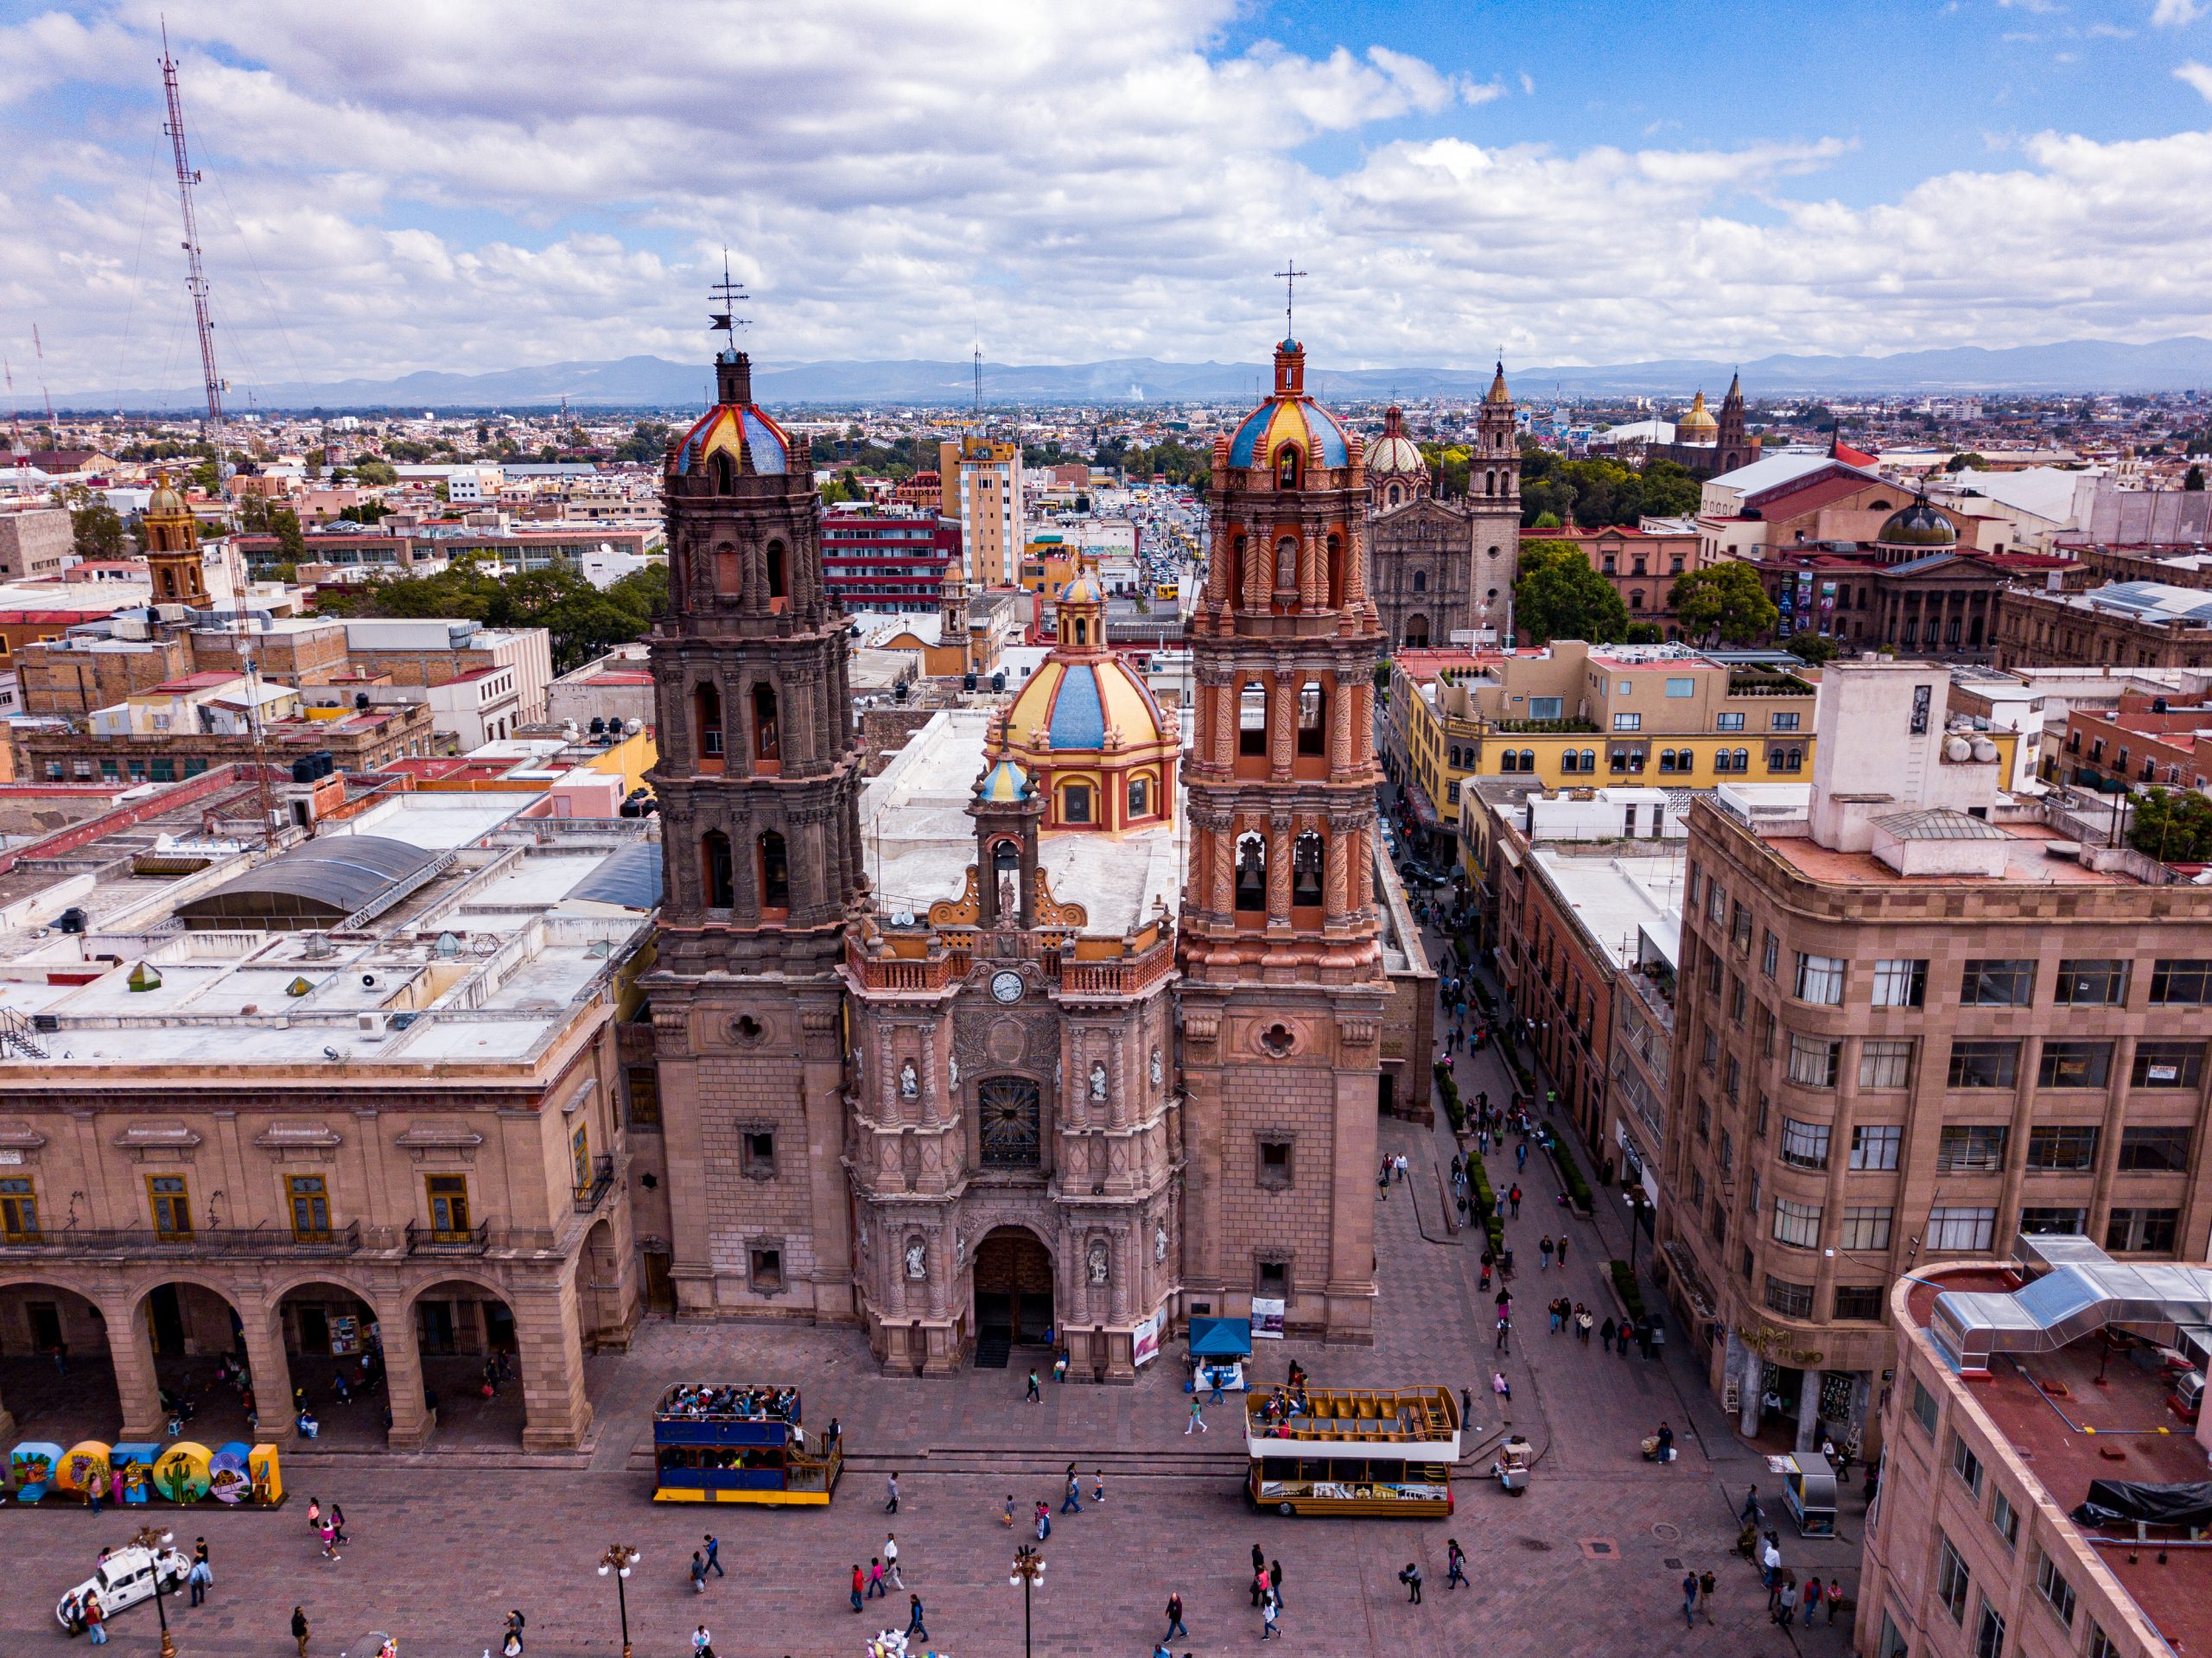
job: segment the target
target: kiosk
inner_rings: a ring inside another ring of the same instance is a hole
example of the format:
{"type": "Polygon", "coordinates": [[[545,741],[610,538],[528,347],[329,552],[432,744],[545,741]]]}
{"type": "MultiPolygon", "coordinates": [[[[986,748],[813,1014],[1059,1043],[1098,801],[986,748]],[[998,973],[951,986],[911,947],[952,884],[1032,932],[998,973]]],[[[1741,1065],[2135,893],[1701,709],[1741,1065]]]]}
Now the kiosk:
{"type": "Polygon", "coordinates": [[[1193,1363],[1192,1386],[1198,1390],[1245,1390],[1248,1386],[1243,1368],[1253,1350],[1250,1319],[1194,1316],[1189,1323],[1189,1350],[1193,1363]]]}
{"type": "Polygon", "coordinates": [[[1780,1459],[1783,1465],[1785,1502],[1802,1537],[1834,1537],[1838,1508],[1836,1476],[1825,1456],[1816,1452],[1793,1452],[1780,1459]]]}

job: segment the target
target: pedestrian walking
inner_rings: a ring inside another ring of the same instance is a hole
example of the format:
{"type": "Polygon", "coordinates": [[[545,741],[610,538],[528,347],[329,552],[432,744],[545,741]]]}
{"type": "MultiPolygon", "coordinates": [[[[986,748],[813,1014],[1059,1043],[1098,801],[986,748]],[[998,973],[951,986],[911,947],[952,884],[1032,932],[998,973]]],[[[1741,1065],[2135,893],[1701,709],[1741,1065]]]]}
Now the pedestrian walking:
{"type": "Polygon", "coordinates": [[[1208,1431],[1202,1413],[1202,1403],[1194,1391],[1190,1401],[1188,1416],[1184,1437],[1187,1437],[1194,1431],[1203,1433],[1208,1431]]]}
{"type": "Polygon", "coordinates": [[[1785,1630],[1793,1627],[1799,1602],[1799,1592],[1794,1583],[1785,1579],[1780,1592],[1775,1621],[1785,1630]]]}
{"type": "Polygon", "coordinates": [[[711,1635],[703,1623],[696,1628],[691,1638],[694,1658],[711,1658],[712,1653],[711,1635]]]}
{"type": "Polygon", "coordinates": [[[880,1556],[871,1558],[868,1567],[865,1598],[872,1598],[888,1595],[880,1556]]]}
{"type": "MultiPolygon", "coordinates": [[[[87,1635],[92,1645],[102,1645],[109,1642],[104,1621],[105,1616],[97,1595],[88,1595],[84,1601],[83,1617],[87,1635]]],[[[306,1652],[306,1637],[302,1633],[300,1636],[300,1653],[303,1658],[306,1652]]],[[[302,1623],[296,1613],[296,1626],[302,1623]]]]}
{"type": "Polygon", "coordinates": [[[1103,1505],[1104,1498],[1103,1475],[1103,1469],[1095,1469],[1092,1481],[1094,1505],[1103,1505]]]}
{"type": "Polygon", "coordinates": [[[337,1550],[335,1540],[335,1528],[327,1515],[321,1524],[320,1531],[322,1557],[327,1561],[334,1564],[341,1558],[337,1550]]]}
{"type": "Polygon", "coordinates": [[[1041,1500],[1035,1506],[1035,1518],[1037,1540],[1041,1543],[1048,1539],[1051,1532],[1051,1514],[1049,1503],[1041,1500]]]}
{"type": "MultiPolygon", "coordinates": [[[[1827,1583],[1825,1593],[1827,1610],[1827,1622],[1832,1628],[1836,1621],[1837,1614],[1843,1599],[1843,1591],[1840,1579],[1832,1578],[1827,1583]]],[[[1808,1609],[1808,1620],[1809,1623],[1810,1613],[1808,1609]]]]}
{"type": "Polygon", "coordinates": [[[892,1587],[903,1590],[905,1587],[899,1568],[899,1554],[894,1534],[887,1534],[882,1553],[887,1579],[892,1587]]]}
{"type": "Polygon", "coordinates": [[[1687,1626],[1694,1627],[1695,1619],[1694,1615],[1698,1595],[1698,1581],[1694,1573],[1686,1573],[1681,1582],[1683,1595],[1682,1610],[1687,1626]]]}
{"type": "Polygon", "coordinates": [[[1594,1321],[1592,1314],[1586,1305],[1577,1304],[1575,1313],[1576,1331],[1580,1344],[1586,1348],[1589,1341],[1594,1321]]]}
{"type": "Polygon", "coordinates": [[[1005,1501],[1002,1521],[1006,1528],[1012,1528],[1014,1523],[1014,1497],[1009,1493],[1005,1501]]]}
{"type": "Polygon", "coordinates": [[[1255,1607],[1262,1605],[1268,1598],[1271,1585],[1268,1569],[1263,1558],[1262,1562],[1255,1570],[1249,1587],[1252,1604],[1255,1607]]]}
{"type": "Polygon", "coordinates": [[[1563,1235],[1557,1240],[1555,1248],[1556,1263],[1562,1270],[1567,1263],[1568,1250],[1568,1238],[1563,1235]]]}
{"type": "Polygon", "coordinates": [[[1421,1604],[1421,1592],[1422,1580],[1421,1569],[1417,1561],[1409,1561],[1399,1574],[1399,1580],[1408,1587],[1408,1603],[1414,1604],[1421,1604]]]}
{"type": "Polygon", "coordinates": [[[1065,1480],[1064,1500],[1059,1510],[1062,1515],[1083,1512],[1079,1500],[1080,1481],[1071,1464],[1065,1480]]]}
{"type": "Polygon", "coordinates": [[[1057,1385],[1065,1385],[1069,1366],[1069,1356],[1065,1351],[1056,1354],[1052,1365],[1052,1370],[1057,1385]]]}
{"type": "Polygon", "coordinates": [[[1027,1373],[1027,1389],[1025,1395],[1025,1402],[1041,1403],[1041,1392],[1039,1377],[1035,1369],[1032,1368],[1027,1373]]]}
{"type": "Polygon", "coordinates": [[[1822,1582],[1815,1573],[1808,1579],[1801,1592],[1801,1603],[1805,1611],[1806,1622],[1808,1626],[1822,1602],[1822,1582]]]}
{"type": "Polygon", "coordinates": [[[1611,1352],[1616,1330],[1615,1320],[1609,1315],[1599,1325],[1599,1333],[1601,1343],[1605,1351],[1611,1352]]]}
{"type": "Polygon", "coordinates": [[[328,1512],[336,1542],[343,1547],[347,1541],[345,1517],[341,1505],[334,1502],[328,1512]]]}
{"type": "Polygon", "coordinates": [[[918,1594],[910,1592],[910,1619],[906,1633],[910,1638],[927,1640],[928,1636],[924,1619],[924,1608],[918,1594]]]}
{"type": "Polygon", "coordinates": [[[1398,1183],[1403,1185],[1407,1180],[1408,1170],[1408,1160],[1406,1155],[1402,1153],[1397,1154],[1395,1159],[1395,1173],[1398,1183]]]}
{"type": "Polygon", "coordinates": [[[1738,1515],[1739,1525],[1753,1525],[1763,1516],[1758,1497],[1758,1489],[1755,1483],[1749,1486],[1745,1498],[1738,1515]]]}
{"type": "Polygon", "coordinates": [[[706,1566],[718,1577],[726,1575],[718,1560],[719,1540],[714,1534],[706,1534],[703,1538],[706,1566]]]}
{"type": "Polygon", "coordinates": [[[1540,1239],[1539,1251],[1540,1256],[1540,1272],[1548,1269],[1552,1263],[1554,1247],[1553,1240],[1548,1234],[1540,1239]]]}
{"type": "Polygon", "coordinates": [[[188,1575],[189,1595],[189,1604],[195,1607],[204,1604],[208,1588],[212,1585],[212,1572],[207,1560],[204,1555],[196,1556],[188,1575]]]}
{"type": "Polygon", "coordinates": [[[1711,1603],[1717,1586],[1715,1574],[1708,1568],[1699,1575],[1699,1591],[1700,1606],[1706,1622],[1709,1624],[1713,1622],[1711,1603]]]}
{"type": "Polygon", "coordinates": [[[1509,1351],[1510,1319],[1501,1313],[1496,1322],[1494,1351],[1509,1351]]]}
{"type": "Polygon", "coordinates": [[[894,1471],[889,1475],[887,1481],[887,1498],[884,1512],[894,1514],[899,1512],[899,1475],[894,1471]]]}
{"type": "Polygon", "coordinates": [[[1511,1398],[1511,1389],[1510,1382],[1500,1370],[1493,1374],[1492,1382],[1493,1391],[1503,1403],[1510,1404],[1511,1398]]]}
{"type": "MultiPolygon", "coordinates": [[[[1388,1201],[1393,1164],[1393,1159],[1386,1155],[1382,1160],[1378,1174],[1378,1185],[1382,1201],[1388,1201]]],[[[1447,1055],[1445,1061],[1448,1070],[1450,1062],[1447,1055]]]]}
{"type": "Polygon", "coordinates": [[[1448,1568],[1446,1585],[1447,1592],[1459,1585],[1469,1584],[1464,1570],[1465,1553],[1455,1539],[1448,1539],[1446,1553],[1448,1568]]]}
{"type": "Polygon", "coordinates": [[[1469,1388],[1463,1385],[1460,1393],[1462,1418],[1461,1426],[1465,1429],[1471,1432],[1471,1394],[1469,1388]]]}
{"type": "Polygon", "coordinates": [[[1283,1605],[1281,1586],[1283,1577],[1283,1571],[1279,1560],[1271,1560],[1269,1565],[1269,1579],[1270,1591],[1279,1608],[1283,1605]]]}
{"type": "Polygon", "coordinates": [[[706,1569],[702,1553],[699,1551],[694,1551],[689,1572],[690,1580],[696,1593],[703,1594],[706,1589],[706,1569]]]}
{"type": "Polygon", "coordinates": [[[863,1568],[857,1562],[853,1565],[849,1596],[850,1605],[853,1612],[858,1615],[863,1609],[866,1577],[863,1568]]]}
{"type": "Polygon", "coordinates": [[[1511,1187],[1508,1194],[1508,1200],[1512,1218],[1517,1218],[1522,1195],[1521,1189],[1516,1182],[1511,1187]]]}
{"type": "Polygon", "coordinates": [[[1263,1598],[1261,1607],[1262,1617],[1262,1637],[1263,1641],[1277,1634],[1275,1625],[1279,1615],[1278,1602],[1270,1595],[1263,1598]]]}
{"type": "Polygon", "coordinates": [[[310,1635],[310,1625],[302,1606],[296,1605],[290,1622],[290,1631],[296,1644],[297,1658],[307,1658],[310,1635]]]}
{"type": "Polygon", "coordinates": [[[1183,1601],[1179,1592],[1171,1592],[1166,1608],[1167,1628],[1162,1638],[1162,1644],[1179,1635],[1188,1637],[1188,1631],[1185,1625],[1183,1601]]]}
{"type": "Polygon", "coordinates": [[[1527,1141],[1524,1138],[1516,1147],[1516,1169],[1525,1169],[1528,1148],[1527,1141]]]}

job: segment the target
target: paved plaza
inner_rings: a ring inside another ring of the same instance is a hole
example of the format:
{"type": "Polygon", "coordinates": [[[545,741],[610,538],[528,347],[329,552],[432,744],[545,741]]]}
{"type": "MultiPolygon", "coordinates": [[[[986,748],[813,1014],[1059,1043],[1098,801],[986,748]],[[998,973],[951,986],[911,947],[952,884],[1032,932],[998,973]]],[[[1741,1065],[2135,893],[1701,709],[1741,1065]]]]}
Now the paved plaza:
{"type": "MultiPolygon", "coordinates": [[[[1171,1590],[1183,1594],[1191,1635],[1175,1652],[1227,1653],[1260,1638],[1247,1586],[1253,1542],[1283,1564],[1284,1638],[1332,1655],[1845,1652],[1850,1620],[1785,1635],[1770,1624],[1755,1572],[1733,1553],[1734,1511],[1751,1480],[1777,1499],[1779,1483],[1705,1399],[1689,1354],[1623,1359],[1546,1331],[1544,1303],[1562,1293],[1608,1312],[1603,1266],[1626,1248],[1625,1217],[1563,1222],[1573,1244],[1567,1268],[1536,1271],[1536,1239],[1563,1225],[1548,1164],[1531,1148],[1522,1218],[1507,1225],[1518,1261],[1513,1350],[1496,1356],[1474,1233],[1450,1229],[1444,1199],[1449,1131],[1390,1122],[1383,1141],[1410,1158],[1414,1178],[1377,1204],[1380,1301],[1372,1349],[1259,1344],[1257,1379],[1278,1380],[1294,1355],[1322,1386],[1443,1382],[1473,1393],[1473,1422],[1449,1521],[1284,1519],[1246,1511],[1235,1406],[1211,1410],[1209,1435],[1185,1436],[1179,1344],[1129,1388],[1046,1383],[1042,1406],[1022,1402],[1027,1362],[931,1382],[879,1375],[856,1331],[649,1321],[629,1354],[591,1361],[594,1424],[585,1451],[573,1457],[524,1457],[501,1413],[443,1428],[432,1450],[404,1458],[374,1449],[378,1403],[322,1404],[328,1438],[287,1464],[291,1501],[279,1512],[156,1510],[150,1515],[210,1541],[217,1584],[207,1606],[172,1612],[183,1658],[289,1654],[291,1607],[307,1608],[315,1658],[358,1654],[370,1631],[391,1631],[404,1658],[473,1658],[494,1644],[506,1609],[524,1609],[531,1658],[619,1653],[614,1589],[594,1570],[606,1544],[628,1541],[645,1552],[629,1589],[632,1636],[639,1654],[681,1658],[702,1621],[723,1658],[859,1653],[864,1632],[906,1623],[905,1593],[850,1612],[847,1580],[896,1531],[907,1587],[924,1597],[932,1649],[958,1657],[1020,1653],[1022,1610],[1006,1566],[1028,1530],[1001,1524],[1003,1500],[1054,1502],[1046,1583],[1035,1603],[1038,1653],[1148,1655],[1171,1590]],[[762,1379],[801,1384],[811,1425],[840,1417],[852,1456],[829,1510],[651,1503],[650,1404],[676,1379],[762,1379]],[[1529,1493],[1514,1499],[1478,1475],[1509,1426],[1543,1452],[1529,1493]],[[344,1503],[352,1540],[335,1566],[321,1561],[304,1521],[308,1496],[344,1503]],[[1678,1586],[1683,1570],[1711,1566],[1720,1580],[1711,1626],[1684,1627],[1678,1586]],[[728,1574],[697,1597],[685,1579],[691,1551],[713,1528],[728,1574]],[[1664,1419],[1681,1439],[1681,1459],[1667,1468],[1642,1463],[1637,1442],[1664,1419]],[[1071,1459],[1085,1474],[1084,1513],[1058,1516],[1059,1471],[1071,1459]],[[1468,1552],[1471,1587],[1446,1591],[1444,1547],[1452,1536],[1468,1552]],[[1424,1605],[1408,1606],[1396,1573],[1417,1560],[1427,1579],[1424,1605]],[[885,1478],[900,1472],[900,1513],[883,1514],[885,1478]],[[1489,1390],[1494,1369],[1512,1383],[1510,1407],[1489,1390]],[[1089,1499],[1093,1470],[1107,1477],[1103,1509],[1089,1499]]],[[[51,1605],[138,1516],[0,1510],[16,1591],[0,1601],[0,1651],[15,1655],[61,1646],[51,1605]]],[[[100,1415],[100,1377],[9,1379],[25,1433],[76,1439],[62,1413],[100,1415]]],[[[1783,1541],[1796,1572],[1855,1579],[1863,1503],[1854,1483],[1838,1541],[1783,1541]]],[[[156,1651],[155,1612],[143,1605],[118,1617],[111,1643],[118,1658],[156,1651]]],[[[1505,1074],[1488,1053],[1459,1059],[1464,1087],[1506,1098],[1505,1074]]],[[[1501,1191],[1516,1178],[1510,1151],[1490,1158],[1501,1191]]]]}

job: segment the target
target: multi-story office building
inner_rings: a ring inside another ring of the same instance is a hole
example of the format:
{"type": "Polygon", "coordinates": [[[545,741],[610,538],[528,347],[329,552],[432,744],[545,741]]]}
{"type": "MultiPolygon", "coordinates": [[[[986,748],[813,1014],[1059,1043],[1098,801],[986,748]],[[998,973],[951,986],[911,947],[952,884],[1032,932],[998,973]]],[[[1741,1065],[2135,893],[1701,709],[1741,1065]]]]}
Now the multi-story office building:
{"type": "Polygon", "coordinates": [[[2133,1258],[2202,1257],[2212,1224],[2204,1142],[2205,1049],[2212,1032],[2212,893],[2126,848],[2084,846],[2045,823],[2041,803],[2001,793],[2002,754],[1990,739],[1944,729],[1945,670],[1927,664],[1865,661],[1829,664],[1822,683],[1810,803],[1799,807],[1732,785],[1692,808],[1659,1256],[1670,1295],[1704,1347],[1711,1386],[1751,1432],[1779,1412],[1804,1445],[1826,1430],[1840,1443],[1873,1427],[1868,1402],[1896,1362],[1896,1341],[1882,1318],[1887,1285],[1937,1257],[1990,1257],[2016,1234],[2082,1234],[2133,1258]]]}
{"type": "Polygon", "coordinates": [[[823,524],[823,574],[825,585],[848,611],[891,613],[933,611],[943,604],[948,564],[957,572],[963,548],[960,526],[930,511],[866,508],[830,511],[823,524]]]}
{"type": "Polygon", "coordinates": [[[2212,1556],[2202,1546],[2204,1474],[2212,1416],[2200,1416],[2190,1438],[2165,1352],[2202,1365],[2204,1322],[2212,1316],[2212,1269],[2171,1264],[2147,1274],[2074,1236],[2020,1237],[2002,1266],[1938,1266],[1895,1283],[1886,1297],[1897,1336],[1896,1376],[1887,1388],[1880,1490],[1866,1527],[1853,1644],[1862,1658],[1958,1658],[1992,1654],[2011,1658],[2172,1658],[2212,1643],[2212,1556]]]}
{"type": "Polygon", "coordinates": [[[939,444],[942,515],[960,525],[969,582],[991,588],[1019,586],[1026,541],[1022,455],[1018,443],[974,437],[939,444]]]}

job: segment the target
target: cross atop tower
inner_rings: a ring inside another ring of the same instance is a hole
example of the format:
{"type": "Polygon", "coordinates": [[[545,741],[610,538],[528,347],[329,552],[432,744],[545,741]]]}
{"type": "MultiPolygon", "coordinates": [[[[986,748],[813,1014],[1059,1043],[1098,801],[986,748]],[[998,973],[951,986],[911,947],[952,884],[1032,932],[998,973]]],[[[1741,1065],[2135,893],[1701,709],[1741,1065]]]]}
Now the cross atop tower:
{"type": "Polygon", "coordinates": [[[728,251],[725,247],[723,276],[720,283],[709,285],[709,294],[721,301],[722,308],[711,314],[710,330],[724,331],[731,352],[734,352],[734,331],[737,327],[745,325],[749,320],[734,315],[735,305],[748,299],[742,284],[735,283],[731,277],[728,251]]]}
{"type": "Polygon", "coordinates": [[[1310,273],[1295,269],[1294,259],[1287,260],[1285,270],[1272,274],[1286,281],[1286,321],[1285,340],[1294,339],[1293,319],[1295,280],[1310,273]]]}

